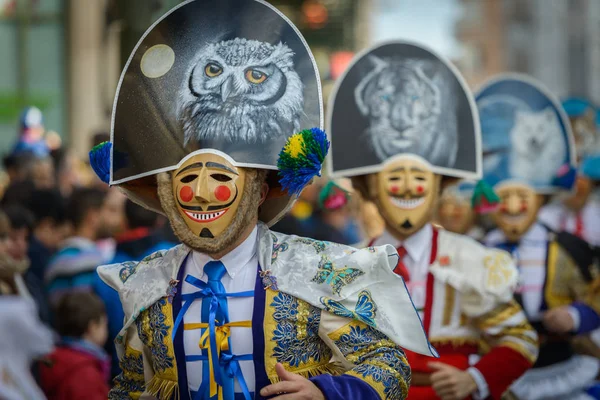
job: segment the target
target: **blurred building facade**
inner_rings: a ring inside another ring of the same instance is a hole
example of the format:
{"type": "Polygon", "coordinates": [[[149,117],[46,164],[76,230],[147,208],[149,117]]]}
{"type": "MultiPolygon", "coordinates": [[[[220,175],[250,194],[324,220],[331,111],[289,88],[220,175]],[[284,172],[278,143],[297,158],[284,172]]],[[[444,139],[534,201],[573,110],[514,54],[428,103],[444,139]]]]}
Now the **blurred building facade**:
{"type": "MultiPolygon", "coordinates": [[[[112,106],[121,71],[136,43],[151,24],[168,10],[178,4],[182,0],[0,0],[0,155],[5,154],[16,140],[19,114],[25,105],[37,105],[44,112],[46,129],[59,132],[66,144],[79,155],[85,156],[91,145],[91,139],[95,133],[109,132],[112,106]]],[[[348,60],[347,54],[367,45],[369,38],[369,13],[371,0],[269,0],[293,21],[305,36],[315,55],[324,83],[324,91],[327,95],[336,71],[344,68],[334,65],[348,60]]]]}
{"type": "Polygon", "coordinates": [[[519,72],[528,74],[540,80],[554,93],[560,97],[575,95],[587,97],[600,105],[600,0],[562,0],[558,1],[538,0],[462,0],[462,17],[456,27],[456,36],[463,45],[463,54],[457,63],[473,87],[491,75],[501,72],[519,72]]]}

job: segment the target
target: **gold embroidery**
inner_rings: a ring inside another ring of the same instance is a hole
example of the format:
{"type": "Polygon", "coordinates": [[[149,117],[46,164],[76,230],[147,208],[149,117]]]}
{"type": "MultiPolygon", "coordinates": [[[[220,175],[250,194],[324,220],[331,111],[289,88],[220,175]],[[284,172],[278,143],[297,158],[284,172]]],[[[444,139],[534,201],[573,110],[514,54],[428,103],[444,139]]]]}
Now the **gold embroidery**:
{"type": "Polygon", "coordinates": [[[298,304],[297,322],[296,326],[297,334],[298,339],[305,339],[307,335],[307,327],[309,314],[309,310],[308,303],[301,301],[298,304]]]}
{"type": "Polygon", "coordinates": [[[265,335],[265,367],[269,380],[273,383],[280,381],[275,369],[276,362],[281,362],[288,371],[299,374],[307,378],[326,373],[339,375],[340,371],[337,365],[330,363],[332,352],[318,336],[318,329],[320,321],[320,310],[316,308],[312,309],[308,303],[284,293],[267,288],[265,295],[264,331],[265,335]],[[298,311],[304,309],[309,310],[303,328],[297,329],[299,315],[298,311]],[[298,337],[299,333],[305,334],[304,339],[298,337]]]}
{"type": "Polygon", "coordinates": [[[143,343],[150,351],[152,355],[152,362],[155,375],[148,383],[146,389],[147,393],[161,400],[171,400],[175,394],[177,398],[179,394],[177,368],[175,361],[174,345],[172,339],[173,316],[172,311],[172,306],[164,297],[140,314],[138,322],[138,334],[143,343]]]}
{"type": "Polygon", "coordinates": [[[546,301],[549,308],[553,308],[571,304],[573,300],[568,294],[567,279],[559,279],[559,273],[564,273],[564,259],[559,253],[559,245],[555,242],[551,242],[548,248],[547,277],[547,282],[544,291],[546,301]]]}
{"type": "Polygon", "coordinates": [[[455,302],[455,289],[447,283],[445,286],[445,294],[444,309],[442,322],[442,326],[446,326],[450,325],[454,308],[455,302]]]}
{"type": "Polygon", "coordinates": [[[518,313],[522,312],[521,307],[516,303],[517,302],[513,300],[509,303],[496,308],[485,315],[478,318],[478,324],[481,329],[483,329],[500,325],[518,313]]]}
{"type": "Polygon", "coordinates": [[[486,256],[484,259],[484,267],[488,270],[487,281],[487,286],[490,288],[496,288],[505,284],[510,279],[514,272],[512,268],[510,268],[510,258],[506,255],[502,253],[497,253],[495,254],[486,256]]]}
{"type": "MultiPolygon", "coordinates": [[[[379,395],[381,399],[395,398],[404,399],[408,397],[408,383],[398,371],[381,362],[375,361],[365,363],[376,368],[377,369],[382,370],[395,377],[397,382],[399,383],[399,388],[401,392],[401,397],[391,396],[386,391],[386,386],[381,382],[376,381],[372,375],[366,374],[351,370],[346,373],[346,375],[354,376],[369,384],[379,395]]],[[[405,358],[403,362],[407,364],[409,363],[405,358]]]]}

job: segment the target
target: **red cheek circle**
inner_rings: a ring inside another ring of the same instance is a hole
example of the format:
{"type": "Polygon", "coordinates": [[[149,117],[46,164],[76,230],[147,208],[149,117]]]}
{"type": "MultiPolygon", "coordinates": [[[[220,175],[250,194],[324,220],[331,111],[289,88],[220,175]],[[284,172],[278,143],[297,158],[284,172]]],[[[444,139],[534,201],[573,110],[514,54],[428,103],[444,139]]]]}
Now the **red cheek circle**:
{"type": "Polygon", "coordinates": [[[521,210],[522,212],[527,211],[528,207],[527,203],[525,202],[523,202],[521,206],[521,210]]]}
{"type": "Polygon", "coordinates": [[[185,186],[181,188],[180,193],[180,197],[184,202],[188,202],[192,200],[194,195],[193,191],[190,186],[185,186]]]}
{"type": "Polygon", "coordinates": [[[397,186],[392,186],[390,189],[392,193],[398,193],[399,191],[399,187],[397,186]]]}
{"type": "Polygon", "coordinates": [[[225,201],[229,199],[231,195],[231,191],[229,187],[223,185],[219,185],[215,190],[214,193],[217,200],[221,201],[225,201]]]}
{"type": "Polygon", "coordinates": [[[424,189],[423,186],[417,186],[416,190],[417,190],[418,193],[423,193],[424,189]]]}

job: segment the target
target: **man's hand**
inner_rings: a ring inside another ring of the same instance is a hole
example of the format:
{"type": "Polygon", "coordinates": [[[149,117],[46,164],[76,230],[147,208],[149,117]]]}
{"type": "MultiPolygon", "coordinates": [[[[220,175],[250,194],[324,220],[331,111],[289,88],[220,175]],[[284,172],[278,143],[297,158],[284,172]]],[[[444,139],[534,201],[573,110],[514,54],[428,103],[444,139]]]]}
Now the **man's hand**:
{"type": "Polygon", "coordinates": [[[318,387],[309,380],[297,374],[286,371],[281,363],[276,363],[276,371],[281,381],[263,388],[260,393],[262,397],[266,397],[281,394],[273,399],[274,400],[325,400],[325,397],[318,387]]]}
{"type": "Polygon", "coordinates": [[[575,322],[570,314],[568,306],[562,306],[550,310],[544,313],[543,318],[543,323],[546,328],[550,331],[554,333],[561,334],[565,334],[571,332],[575,329],[575,322]]]}
{"type": "Polygon", "coordinates": [[[477,384],[469,373],[446,364],[438,362],[428,362],[428,367],[434,371],[431,376],[432,387],[438,396],[443,400],[462,400],[473,393],[477,390],[477,384]]]}

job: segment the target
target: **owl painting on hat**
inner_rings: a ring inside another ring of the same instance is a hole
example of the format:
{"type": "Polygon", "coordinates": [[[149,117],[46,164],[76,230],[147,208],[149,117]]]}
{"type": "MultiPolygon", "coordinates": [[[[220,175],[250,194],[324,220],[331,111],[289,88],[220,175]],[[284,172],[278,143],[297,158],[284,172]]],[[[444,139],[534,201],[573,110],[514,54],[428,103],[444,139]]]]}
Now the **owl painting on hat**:
{"type": "MultiPolygon", "coordinates": [[[[526,321],[523,311],[512,299],[518,273],[508,253],[484,247],[471,238],[439,228],[432,223],[439,200],[442,177],[478,179],[481,173],[481,155],[478,113],[473,97],[460,73],[450,62],[424,46],[401,41],[394,41],[373,46],[357,56],[339,81],[330,102],[328,120],[332,144],[328,165],[332,177],[348,177],[364,199],[375,203],[387,226],[382,235],[371,239],[370,246],[393,245],[401,256],[392,271],[404,279],[423,321],[428,337],[440,354],[439,362],[434,362],[416,353],[407,352],[413,373],[409,399],[488,398],[499,399],[508,386],[532,365],[537,355],[536,334],[526,321]],[[481,339],[493,336],[494,347],[476,363],[471,355],[480,354],[481,339]]],[[[487,191],[478,191],[486,201],[493,202],[487,191]]]]}
{"type": "Polygon", "coordinates": [[[391,270],[399,255],[389,246],[359,250],[337,244],[281,234],[268,229],[283,216],[305,186],[318,174],[330,146],[322,127],[321,89],[316,65],[308,46],[294,25],[270,4],[261,0],[227,0],[210,3],[198,0],[183,2],[151,26],[136,46],[124,70],[115,101],[111,142],[96,146],[89,155],[95,170],[106,182],[122,189],[132,200],[167,216],[174,231],[183,244],[138,261],[99,267],[101,280],[119,292],[126,318],[124,326],[115,340],[123,371],[111,393],[112,398],[136,397],[231,400],[298,397],[316,399],[406,399],[411,374],[403,348],[435,357],[407,291],[391,270]],[[332,363],[334,353],[341,363],[332,363]]]}
{"type": "Polygon", "coordinates": [[[577,238],[564,232],[555,232],[537,220],[539,210],[547,195],[570,190],[575,178],[575,158],[571,126],[559,102],[542,84],[527,76],[511,74],[491,78],[477,93],[476,97],[481,119],[484,154],[484,179],[493,186],[501,202],[492,216],[498,227],[484,238],[487,245],[511,252],[519,268],[520,276],[516,297],[541,339],[539,357],[532,370],[528,371],[511,386],[510,391],[517,399],[577,398],[584,395],[583,389],[594,382],[599,366],[598,359],[574,354],[568,336],[587,333],[600,326],[600,302],[590,289],[595,286],[596,275],[592,263],[581,260],[586,254],[577,238]]]}

